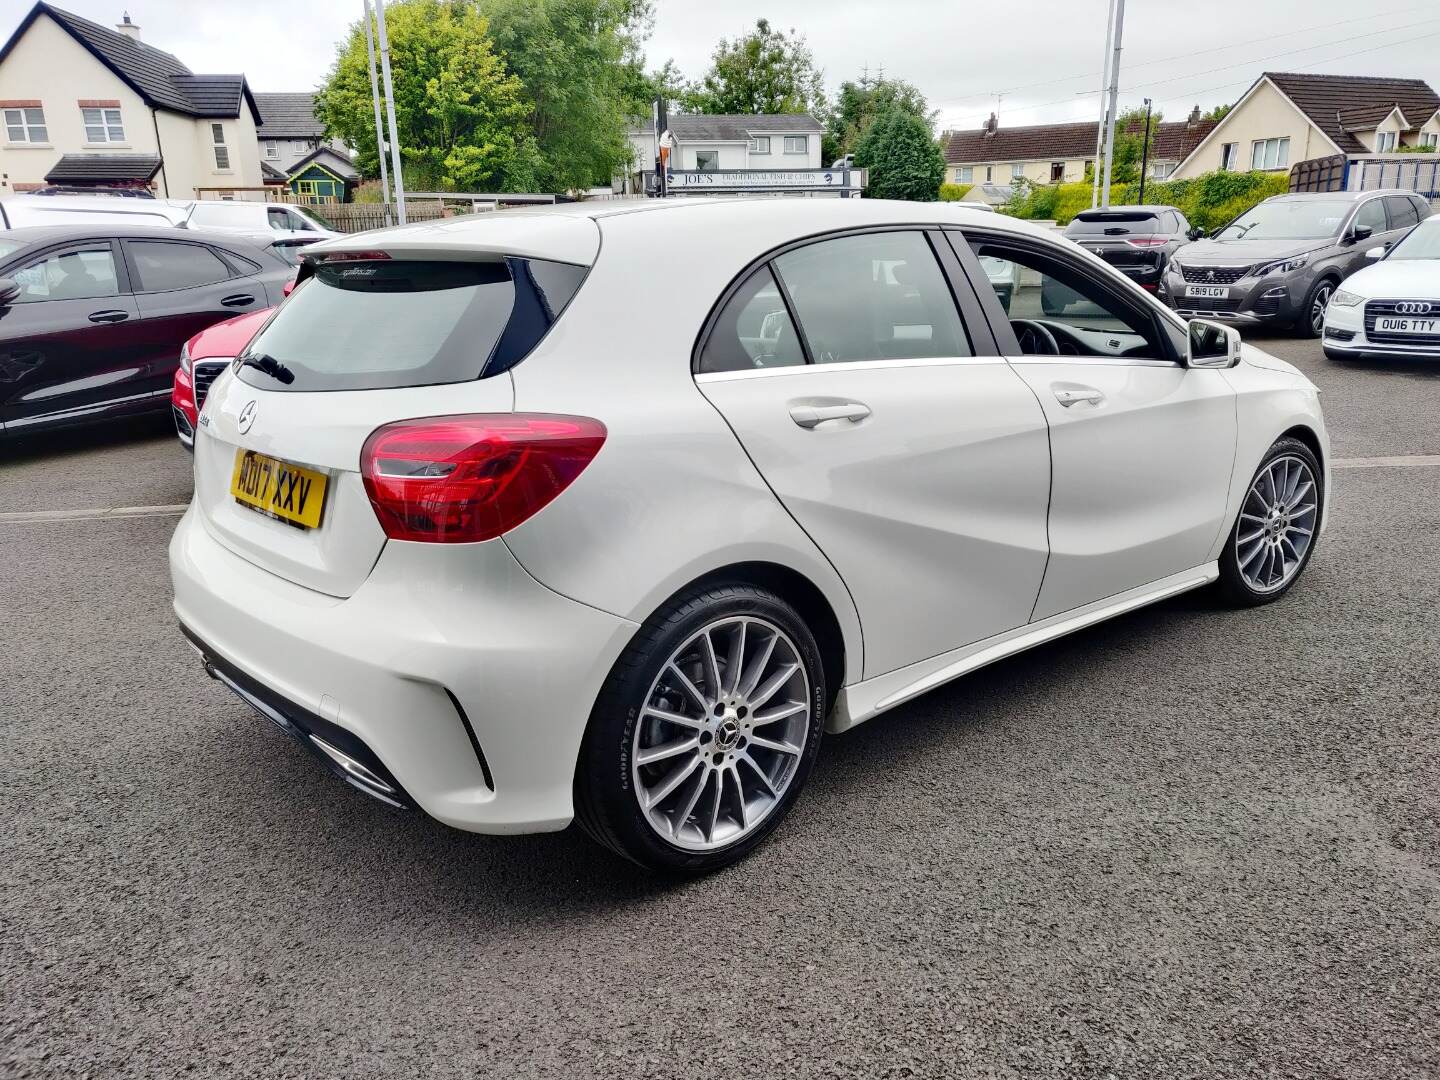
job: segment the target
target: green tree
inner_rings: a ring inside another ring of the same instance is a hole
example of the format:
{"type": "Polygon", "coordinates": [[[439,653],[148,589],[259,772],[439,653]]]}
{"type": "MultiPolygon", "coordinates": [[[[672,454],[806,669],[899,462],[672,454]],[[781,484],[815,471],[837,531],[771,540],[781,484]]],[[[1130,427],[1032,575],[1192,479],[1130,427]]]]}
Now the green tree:
{"type": "MultiPolygon", "coordinates": [[[[438,0],[400,0],[386,6],[394,87],[396,126],[406,175],[410,183],[447,190],[526,189],[534,184],[539,155],[527,122],[529,110],[520,84],[493,49],[485,19],[471,8],[438,0]]],[[[374,118],[363,22],[355,22],[341,46],[326,83],[317,96],[316,114],[332,132],[357,149],[359,171],[371,177],[378,173],[374,118]]]]}
{"type": "Polygon", "coordinates": [[[1213,108],[1208,112],[1202,115],[1202,119],[1205,119],[1218,121],[1224,118],[1232,109],[1234,105],[1228,104],[1223,104],[1213,108]]]}
{"type": "MultiPolygon", "coordinates": [[[[1146,141],[1145,137],[1146,117],[1144,108],[1133,108],[1122,113],[1116,121],[1112,162],[1112,183],[1129,183],[1139,181],[1142,158],[1145,154],[1146,141]]],[[[1163,116],[1159,111],[1151,114],[1148,157],[1153,160],[1155,139],[1163,116]]]]}
{"type": "Polygon", "coordinates": [[[824,113],[823,72],[815,66],[813,55],[802,34],[774,29],[766,19],[760,18],[752,32],[732,40],[722,39],[713,54],[711,67],[699,82],[690,87],[683,104],[687,111],[728,114],[824,113]]]}
{"type": "Polygon", "coordinates": [[[636,100],[639,48],[652,22],[650,0],[472,0],[489,20],[490,32],[510,68],[523,84],[523,95],[531,107],[531,123],[541,156],[538,177],[542,190],[567,191],[607,182],[630,157],[625,134],[626,119],[638,111],[649,112],[636,100]]]}
{"type": "Polygon", "coordinates": [[[933,128],[934,117],[925,98],[917,88],[902,80],[870,75],[867,70],[858,80],[842,82],[827,119],[822,155],[826,163],[854,151],[856,144],[876,116],[896,108],[920,118],[933,128]]]}
{"type": "Polygon", "coordinates": [[[854,150],[856,165],[869,170],[866,197],[930,201],[936,201],[944,177],[945,165],[943,153],[928,124],[924,119],[898,108],[893,108],[874,118],[859,139],[854,150]]]}

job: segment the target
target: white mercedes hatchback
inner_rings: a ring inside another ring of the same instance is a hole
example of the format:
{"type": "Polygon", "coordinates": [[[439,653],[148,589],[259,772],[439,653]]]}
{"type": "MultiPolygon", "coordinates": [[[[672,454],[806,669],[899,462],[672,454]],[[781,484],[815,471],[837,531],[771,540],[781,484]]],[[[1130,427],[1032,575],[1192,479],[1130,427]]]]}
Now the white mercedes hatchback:
{"type": "Polygon", "coordinates": [[[942,204],[810,199],[614,202],[488,214],[325,242],[310,249],[295,290],[208,393],[195,438],[195,496],[170,545],[176,615],[209,671],[363,793],[481,833],[557,830],[576,820],[596,839],[649,868],[696,871],[729,863],[762,842],[799,795],[826,732],[839,732],[994,660],[1131,609],[1207,585],[1237,605],[1270,602],[1289,590],[1311,556],[1325,517],[1328,442],[1315,387],[1290,365],[1241,344],[1232,328],[1180,319],[1098,258],[1062,238],[1001,216],[942,204]],[[1039,299],[1059,285],[1075,299],[1046,315],[1039,299]],[[992,282],[996,263],[1008,263],[1003,302],[992,282]]]}

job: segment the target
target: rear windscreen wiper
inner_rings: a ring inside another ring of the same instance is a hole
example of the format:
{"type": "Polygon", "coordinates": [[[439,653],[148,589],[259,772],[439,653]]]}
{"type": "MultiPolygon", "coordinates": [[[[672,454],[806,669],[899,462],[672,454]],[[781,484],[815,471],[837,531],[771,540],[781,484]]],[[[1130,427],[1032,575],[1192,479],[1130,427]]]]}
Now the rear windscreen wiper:
{"type": "Polygon", "coordinates": [[[293,382],[295,377],[293,372],[285,365],[269,354],[259,353],[246,353],[239,356],[239,365],[244,366],[251,366],[282,383],[287,385],[293,382]]]}

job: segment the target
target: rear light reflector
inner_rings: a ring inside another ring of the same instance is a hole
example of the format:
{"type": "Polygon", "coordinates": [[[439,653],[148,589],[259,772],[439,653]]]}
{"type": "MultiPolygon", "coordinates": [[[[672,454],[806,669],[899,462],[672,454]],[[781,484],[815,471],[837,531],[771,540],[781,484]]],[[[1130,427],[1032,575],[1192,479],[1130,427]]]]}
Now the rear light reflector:
{"type": "Polygon", "coordinates": [[[380,427],[368,437],[361,451],[361,472],[366,491],[382,528],[390,539],[437,543],[471,543],[496,538],[531,517],[560,494],[596,456],[606,439],[606,428],[598,420],[574,416],[518,413],[446,416],[407,420],[380,427]]]}
{"type": "Polygon", "coordinates": [[[1132,246],[1144,248],[1149,247],[1164,246],[1168,241],[1168,237],[1163,235],[1154,235],[1152,236],[1134,236],[1126,238],[1126,242],[1132,246]]]}

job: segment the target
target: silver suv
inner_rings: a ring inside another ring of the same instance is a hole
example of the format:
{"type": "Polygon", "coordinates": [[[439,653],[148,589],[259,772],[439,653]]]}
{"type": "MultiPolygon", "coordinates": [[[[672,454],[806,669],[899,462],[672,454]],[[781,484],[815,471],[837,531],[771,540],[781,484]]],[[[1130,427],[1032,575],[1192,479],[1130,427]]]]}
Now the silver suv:
{"type": "Polygon", "coordinates": [[[1340,281],[1366,264],[1365,250],[1377,246],[1388,248],[1430,212],[1427,202],[1410,191],[1376,191],[1291,194],[1265,199],[1209,238],[1188,245],[1169,261],[1165,280],[1168,299],[1177,312],[1187,318],[1202,317],[1245,325],[1291,326],[1300,336],[1313,337],[1321,332],[1325,308],[1340,281]]]}

